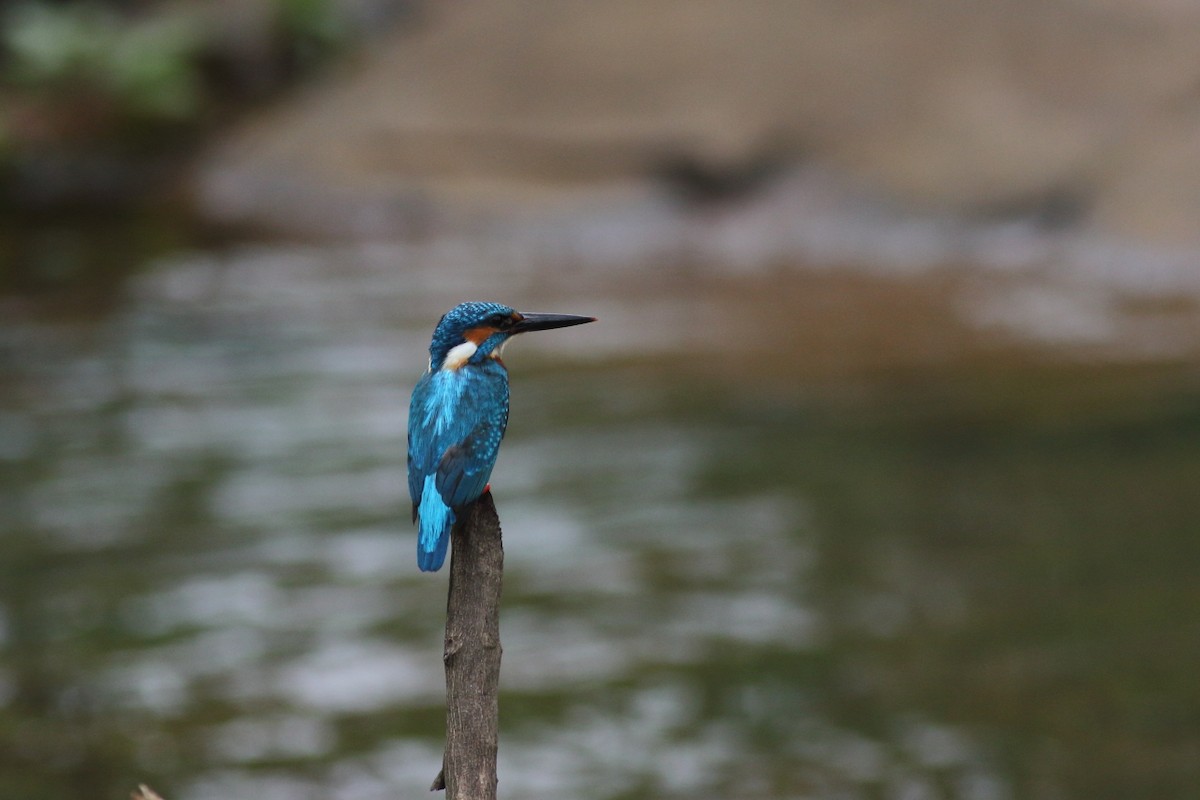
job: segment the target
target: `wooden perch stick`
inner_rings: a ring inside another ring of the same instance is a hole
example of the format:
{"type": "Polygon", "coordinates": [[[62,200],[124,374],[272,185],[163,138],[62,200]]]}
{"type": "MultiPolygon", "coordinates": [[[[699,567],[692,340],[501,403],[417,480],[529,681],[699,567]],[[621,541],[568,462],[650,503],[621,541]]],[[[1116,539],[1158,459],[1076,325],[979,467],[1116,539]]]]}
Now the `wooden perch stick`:
{"type": "Polygon", "coordinates": [[[500,523],[490,491],[485,493],[460,516],[451,533],[451,557],[444,653],[447,693],[447,727],[443,766],[430,791],[447,790],[447,800],[492,800],[496,799],[498,731],[498,682],[502,649],[499,636],[499,609],[503,564],[503,552],[500,523]]]}

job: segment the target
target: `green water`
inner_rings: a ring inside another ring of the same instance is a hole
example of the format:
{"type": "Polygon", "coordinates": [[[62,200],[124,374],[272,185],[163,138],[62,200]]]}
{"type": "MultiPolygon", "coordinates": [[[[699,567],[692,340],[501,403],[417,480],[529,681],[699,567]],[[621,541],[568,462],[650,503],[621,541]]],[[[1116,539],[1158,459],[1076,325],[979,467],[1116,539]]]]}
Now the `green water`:
{"type": "Polygon", "coordinates": [[[18,314],[0,328],[0,799],[124,798],[141,781],[173,800],[423,797],[441,762],[443,574],[419,575],[404,483],[404,414],[433,320],[456,299],[537,295],[536,309],[600,314],[602,322],[546,342],[515,342],[505,354],[514,380],[513,420],[492,485],[506,532],[499,794],[509,798],[1186,798],[1200,786],[1200,583],[1194,578],[1200,558],[1200,371],[1188,366],[1055,366],[1056,360],[881,370],[812,382],[777,357],[769,381],[756,381],[753,360],[734,370],[697,368],[689,353],[643,347],[639,329],[610,321],[622,300],[573,293],[570,283],[491,275],[477,285],[444,270],[445,257],[263,246],[175,255],[139,269],[100,316],[18,314]],[[592,327],[605,348],[591,355],[584,344],[592,327]]]}

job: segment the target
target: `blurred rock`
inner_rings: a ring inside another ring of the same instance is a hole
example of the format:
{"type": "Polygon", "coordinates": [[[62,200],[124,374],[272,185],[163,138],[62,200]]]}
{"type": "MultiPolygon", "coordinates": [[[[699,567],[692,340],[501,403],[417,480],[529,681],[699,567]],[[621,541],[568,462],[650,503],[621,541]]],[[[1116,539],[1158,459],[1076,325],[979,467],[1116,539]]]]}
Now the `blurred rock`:
{"type": "Polygon", "coordinates": [[[562,207],[564,202],[641,193],[668,180],[687,198],[751,191],[774,172],[802,160],[819,163],[880,198],[927,212],[1052,221],[1157,242],[1200,243],[1200,169],[1196,87],[1200,85],[1200,6],[1183,2],[1126,0],[1050,3],[1022,0],[965,4],[949,0],[757,0],[753,5],[726,0],[616,1],[480,0],[433,5],[423,23],[384,38],[347,72],[286,102],[234,131],[211,151],[198,173],[198,203],[210,217],[314,231],[413,234],[465,214],[562,207]]]}

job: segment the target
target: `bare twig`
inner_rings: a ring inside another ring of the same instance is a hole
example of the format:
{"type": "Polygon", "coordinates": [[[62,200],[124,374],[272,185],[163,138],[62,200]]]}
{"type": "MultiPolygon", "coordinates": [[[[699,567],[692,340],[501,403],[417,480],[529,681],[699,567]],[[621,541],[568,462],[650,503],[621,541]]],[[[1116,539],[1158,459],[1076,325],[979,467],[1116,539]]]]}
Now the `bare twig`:
{"type": "Polygon", "coordinates": [[[500,524],[491,493],[487,492],[463,513],[453,529],[444,655],[447,690],[447,732],[442,771],[435,780],[430,790],[447,789],[447,800],[495,800],[497,783],[496,764],[498,741],[498,682],[502,648],[499,637],[499,606],[502,580],[503,554],[500,524]]]}

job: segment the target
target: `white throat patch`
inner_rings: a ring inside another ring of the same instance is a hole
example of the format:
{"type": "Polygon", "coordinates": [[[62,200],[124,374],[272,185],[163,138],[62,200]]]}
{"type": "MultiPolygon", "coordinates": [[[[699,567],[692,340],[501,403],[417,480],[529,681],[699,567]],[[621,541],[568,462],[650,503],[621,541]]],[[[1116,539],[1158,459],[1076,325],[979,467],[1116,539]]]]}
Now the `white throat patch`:
{"type": "Polygon", "coordinates": [[[450,349],[441,367],[442,369],[457,370],[467,363],[477,350],[477,345],[470,341],[466,341],[450,349]]]}

